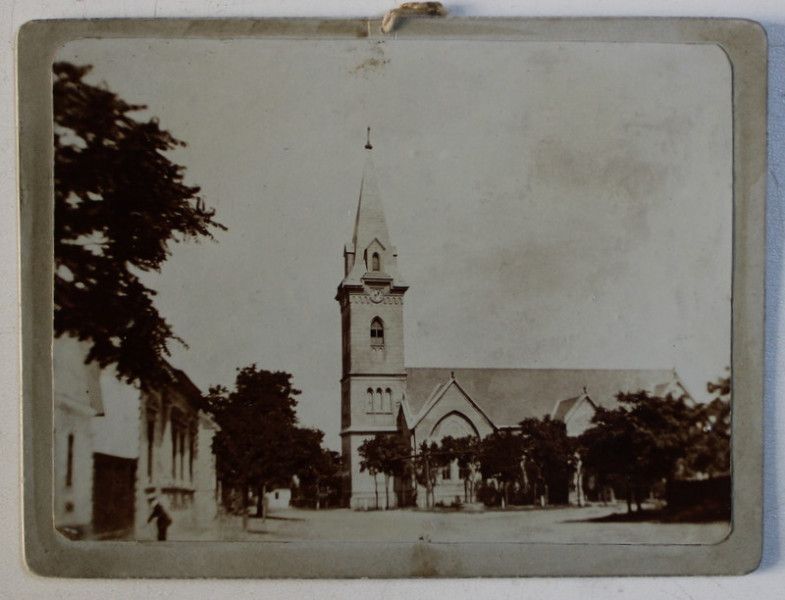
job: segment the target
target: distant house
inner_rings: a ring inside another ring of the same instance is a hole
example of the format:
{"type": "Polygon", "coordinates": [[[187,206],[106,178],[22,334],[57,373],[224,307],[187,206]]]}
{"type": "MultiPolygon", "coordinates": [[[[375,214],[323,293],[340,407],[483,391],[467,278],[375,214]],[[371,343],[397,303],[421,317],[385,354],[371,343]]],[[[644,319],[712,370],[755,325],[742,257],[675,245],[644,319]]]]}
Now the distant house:
{"type": "Polygon", "coordinates": [[[154,528],[146,523],[150,509],[145,498],[152,493],[158,494],[170,508],[176,526],[185,526],[214,518],[217,509],[214,460],[211,448],[214,426],[210,418],[199,410],[200,392],[184,373],[173,368],[169,370],[170,381],[154,390],[142,392],[138,387],[119,380],[111,369],[101,370],[95,363],[84,364],[88,344],[65,336],[54,340],[54,510],[55,527],[69,537],[129,537],[141,539],[153,536],[154,528]]]}
{"type": "Polygon", "coordinates": [[[266,493],[267,509],[271,511],[289,508],[291,501],[292,494],[290,488],[276,488],[266,493]]]}

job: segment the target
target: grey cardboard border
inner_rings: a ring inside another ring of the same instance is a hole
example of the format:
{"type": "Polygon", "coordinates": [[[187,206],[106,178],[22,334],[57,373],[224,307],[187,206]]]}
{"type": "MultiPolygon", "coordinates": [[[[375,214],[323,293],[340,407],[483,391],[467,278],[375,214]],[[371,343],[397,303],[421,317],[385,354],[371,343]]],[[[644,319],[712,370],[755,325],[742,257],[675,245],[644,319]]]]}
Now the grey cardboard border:
{"type": "Polygon", "coordinates": [[[342,578],[693,575],[741,574],[756,569],[762,554],[762,466],[764,310],[764,230],[766,166],[766,36],[755,22],[727,19],[525,19],[413,19],[403,22],[391,36],[400,39],[447,39],[543,41],[638,42],[678,44],[714,44],[724,49],[733,71],[734,194],[732,332],[733,404],[733,531],[724,541],[713,545],[682,545],[498,543],[338,543],[172,542],[153,544],[126,542],[71,542],[55,533],[52,516],[52,223],[53,219],[51,67],[54,54],[64,43],[80,38],[157,37],[170,38],[248,38],[253,37],[318,39],[385,38],[376,19],[210,19],[33,21],[24,25],[18,33],[18,100],[19,104],[23,395],[24,543],[27,566],[39,575],[66,577],[159,577],[342,578]]]}

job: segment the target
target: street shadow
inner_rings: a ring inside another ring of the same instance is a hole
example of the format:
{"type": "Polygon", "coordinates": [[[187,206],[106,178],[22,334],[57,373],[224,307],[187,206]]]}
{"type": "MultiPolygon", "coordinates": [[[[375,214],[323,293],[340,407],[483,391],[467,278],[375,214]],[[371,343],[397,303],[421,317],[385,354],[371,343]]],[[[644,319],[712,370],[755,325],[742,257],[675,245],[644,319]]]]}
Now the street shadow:
{"type": "Polygon", "coordinates": [[[689,510],[674,512],[663,509],[646,509],[630,512],[620,512],[587,519],[573,519],[562,521],[564,523],[633,523],[638,522],[661,523],[704,523],[725,522],[730,523],[730,514],[725,510],[714,508],[696,507],[689,510]]]}
{"type": "MultiPolygon", "coordinates": [[[[295,522],[303,522],[307,519],[296,517],[288,517],[276,515],[267,515],[266,520],[290,521],[295,522]]],[[[261,522],[263,518],[259,517],[250,517],[248,521],[256,521],[261,522]]]]}

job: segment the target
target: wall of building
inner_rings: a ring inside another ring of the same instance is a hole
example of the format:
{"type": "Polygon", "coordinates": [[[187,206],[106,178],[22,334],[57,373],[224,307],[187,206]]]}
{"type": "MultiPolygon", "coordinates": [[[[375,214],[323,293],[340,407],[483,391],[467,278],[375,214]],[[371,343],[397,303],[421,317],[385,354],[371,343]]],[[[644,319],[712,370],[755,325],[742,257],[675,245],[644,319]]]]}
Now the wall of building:
{"type": "Polygon", "coordinates": [[[53,348],[54,424],[53,447],[54,505],[53,509],[55,526],[69,535],[80,536],[90,531],[92,516],[93,465],[93,452],[94,440],[93,421],[101,406],[100,369],[94,364],[87,365],[83,362],[89,346],[73,338],[63,337],[54,340],[53,348]]]}

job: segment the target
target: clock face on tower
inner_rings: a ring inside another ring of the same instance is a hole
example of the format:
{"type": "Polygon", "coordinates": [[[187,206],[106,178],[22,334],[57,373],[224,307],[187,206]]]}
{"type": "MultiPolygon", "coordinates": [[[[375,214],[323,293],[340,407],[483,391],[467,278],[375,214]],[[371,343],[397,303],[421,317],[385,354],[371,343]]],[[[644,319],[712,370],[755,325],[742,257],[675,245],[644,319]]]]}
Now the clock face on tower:
{"type": "Polygon", "coordinates": [[[371,301],[375,303],[381,303],[384,298],[384,293],[382,288],[370,288],[369,294],[371,301]]]}

